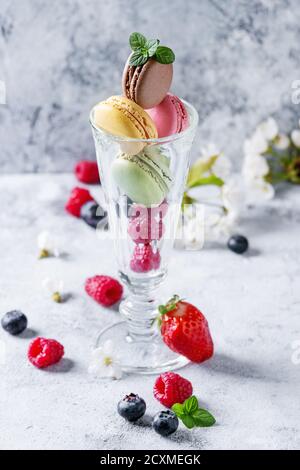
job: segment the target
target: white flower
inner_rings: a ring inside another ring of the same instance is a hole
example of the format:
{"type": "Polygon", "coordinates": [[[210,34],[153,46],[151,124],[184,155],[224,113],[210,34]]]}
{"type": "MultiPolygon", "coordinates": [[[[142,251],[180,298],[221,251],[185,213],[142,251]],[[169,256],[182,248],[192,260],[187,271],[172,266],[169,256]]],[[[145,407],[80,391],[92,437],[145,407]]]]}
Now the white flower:
{"type": "Polygon", "coordinates": [[[245,193],[244,188],[241,182],[240,178],[232,176],[221,188],[221,195],[223,206],[228,210],[226,211],[231,212],[238,216],[243,208],[245,201],[245,193]]]}
{"type": "Polygon", "coordinates": [[[258,128],[255,132],[250,139],[246,139],[244,145],[244,152],[246,155],[251,154],[261,154],[265,152],[268,148],[268,142],[267,140],[260,129],[258,128]]]}
{"type": "Polygon", "coordinates": [[[58,257],[60,254],[58,247],[57,239],[48,231],[44,231],[40,232],[37,238],[37,243],[38,247],[40,250],[40,258],[47,257],[52,255],[58,257]]]}
{"type": "Polygon", "coordinates": [[[188,249],[197,250],[201,249],[203,247],[204,239],[204,207],[200,204],[189,204],[185,209],[179,220],[177,231],[177,245],[188,249]]]}
{"type": "Polygon", "coordinates": [[[269,118],[261,123],[258,127],[264,138],[269,141],[274,139],[278,134],[278,126],[275,120],[271,117],[269,117],[269,118]]]}
{"type": "Polygon", "coordinates": [[[58,303],[62,302],[62,293],[64,289],[64,283],[62,280],[56,279],[46,278],[42,280],[42,286],[46,292],[47,291],[50,295],[51,294],[53,300],[58,303]]]}
{"type": "Polygon", "coordinates": [[[248,204],[249,203],[257,203],[268,200],[272,199],[274,197],[275,191],[273,186],[262,179],[257,178],[247,182],[247,191],[246,195],[248,204]]]}
{"type": "Polygon", "coordinates": [[[296,147],[300,148],[300,130],[296,129],[292,131],[291,135],[291,139],[293,143],[296,147]]]}
{"type": "Polygon", "coordinates": [[[211,143],[201,149],[201,155],[200,159],[204,162],[208,162],[211,158],[215,157],[215,160],[211,166],[210,171],[219,178],[224,181],[229,177],[231,170],[231,163],[230,159],[225,156],[214,144],[211,143]]]}
{"type": "Polygon", "coordinates": [[[227,238],[231,235],[235,226],[237,222],[237,217],[235,213],[231,212],[225,214],[224,213],[220,214],[211,214],[206,220],[206,234],[205,239],[213,241],[218,241],[222,239],[227,238]]]}
{"type": "Polygon", "coordinates": [[[103,347],[99,347],[93,350],[92,356],[88,370],[90,374],[97,375],[101,377],[107,377],[117,379],[121,379],[122,375],[122,370],[120,366],[118,356],[113,354],[113,343],[110,339],[104,342],[103,347]]]}
{"type": "Polygon", "coordinates": [[[267,162],[265,158],[261,155],[257,154],[247,154],[244,159],[242,172],[245,179],[250,180],[263,177],[267,175],[269,171],[269,167],[267,162]]]}
{"type": "Polygon", "coordinates": [[[231,170],[231,161],[227,157],[222,154],[220,154],[216,160],[212,167],[212,172],[218,177],[224,181],[229,177],[231,170]]]}
{"type": "Polygon", "coordinates": [[[205,146],[201,148],[201,157],[206,160],[209,160],[211,157],[218,156],[222,153],[221,152],[215,144],[211,143],[210,143],[205,146]]]}
{"type": "Polygon", "coordinates": [[[290,141],[288,136],[284,134],[278,134],[274,142],[275,147],[280,150],[284,150],[288,148],[290,144],[290,141]]]}

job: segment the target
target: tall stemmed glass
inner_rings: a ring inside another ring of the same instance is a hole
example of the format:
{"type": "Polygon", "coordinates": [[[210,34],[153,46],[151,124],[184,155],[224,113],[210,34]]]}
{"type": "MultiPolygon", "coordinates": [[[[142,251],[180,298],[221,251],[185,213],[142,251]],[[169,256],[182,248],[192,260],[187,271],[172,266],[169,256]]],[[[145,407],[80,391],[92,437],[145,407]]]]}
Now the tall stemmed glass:
{"type": "Polygon", "coordinates": [[[108,210],[110,230],[114,241],[120,278],[128,288],[129,296],[121,302],[119,310],[123,320],[113,324],[100,332],[96,346],[102,346],[108,339],[112,340],[124,372],[145,374],[158,373],[179,368],[188,363],[188,359],[171,351],[163,342],[155,320],[158,316],[156,291],[166,276],[169,257],[172,251],[185,183],[189,165],[189,157],[198,122],[198,114],[192,105],[183,101],[189,116],[189,126],[185,131],[168,137],[156,139],[132,139],[115,136],[96,126],[94,119],[95,108],[91,110],[90,118],[95,144],[101,181],[108,210]],[[171,182],[164,200],[160,204],[149,207],[144,205],[138,200],[132,200],[120,187],[113,175],[114,161],[123,153],[135,155],[144,149],[151,154],[158,152],[167,162],[171,182]],[[142,250],[149,250],[151,261],[146,253],[145,260],[140,255],[142,250]]]}

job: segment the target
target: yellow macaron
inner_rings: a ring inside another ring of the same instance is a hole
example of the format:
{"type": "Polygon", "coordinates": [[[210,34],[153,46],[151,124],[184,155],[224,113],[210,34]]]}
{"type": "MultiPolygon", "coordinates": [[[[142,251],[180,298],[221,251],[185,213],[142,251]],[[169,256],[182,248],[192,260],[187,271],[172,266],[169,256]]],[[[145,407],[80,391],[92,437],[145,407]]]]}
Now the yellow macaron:
{"type": "Polygon", "coordinates": [[[124,137],[142,139],[152,139],[158,137],[156,126],[150,116],[138,105],[129,99],[122,96],[113,96],[101,102],[95,107],[94,114],[94,122],[98,128],[99,127],[112,134],[124,137]]]}

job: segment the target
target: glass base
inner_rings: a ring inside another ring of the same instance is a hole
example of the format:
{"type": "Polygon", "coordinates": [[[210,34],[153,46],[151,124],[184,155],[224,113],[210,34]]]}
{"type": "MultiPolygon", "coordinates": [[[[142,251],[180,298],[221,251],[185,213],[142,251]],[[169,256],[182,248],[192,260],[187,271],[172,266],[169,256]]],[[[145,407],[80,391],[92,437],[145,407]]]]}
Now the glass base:
{"type": "Polygon", "coordinates": [[[131,338],[128,332],[128,326],[126,321],[121,321],[109,326],[102,330],[97,338],[96,347],[102,346],[108,340],[112,340],[114,347],[114,351],[118,356],[122,371],[126,373],[145,374],[158,374],[183,367],[189,363],[188,359],[171,351],[164,343],[159,334],[153,335],[150,341],[138,341],[131,338]]]}

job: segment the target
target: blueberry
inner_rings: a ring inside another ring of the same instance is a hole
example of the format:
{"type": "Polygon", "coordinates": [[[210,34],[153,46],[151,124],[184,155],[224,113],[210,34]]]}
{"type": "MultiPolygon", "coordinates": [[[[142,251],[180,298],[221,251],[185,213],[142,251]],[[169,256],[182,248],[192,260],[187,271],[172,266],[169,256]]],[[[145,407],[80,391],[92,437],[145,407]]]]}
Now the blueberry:
{"type": "Polygon", "coordinates": [[[107,222],[107,212],[100,206],[95,202],[93,201],[89,201],[83,205],[82,206],[80,210],[80,217],[89,225],[94,228],[100,227],[104,226],[107,222]]]}
{"type": "Polygon", "coordinates": [[[228,241],[227,245],[230,250],[238,254],[241,254],[247,251],[249,244],[247,238],[241,235],[232,235],[228,241]]]}
{"type": "Polygon", "coordinates": [[[142,417],[145,413],[146,408],[146,404],[144,399],[135,394],[131,393],[125,396],[122,400],[119,401],[118,406],[118,412],[122,417],[131,422],[135,421],[142,417]]]}
{"type": "Polygon", "coordinates": [[[178,419],[176,415],[173,411],[169,410],[164,410],[166,411],[161,411],[155,415],[152,425],[155,431],[162,436],[168,436],[176,431],[178,427],[179,423],[178,419]]]}
{"type": "Polygon", "coordinates": [[[1,321],[1,326],[2,324],[3,329],[12,335],[17,335],[24,331],[26,329],[27,325],[27,318],[21,311],[17,310],[13,310],[6,313],[3,317],[1,321]]]}

